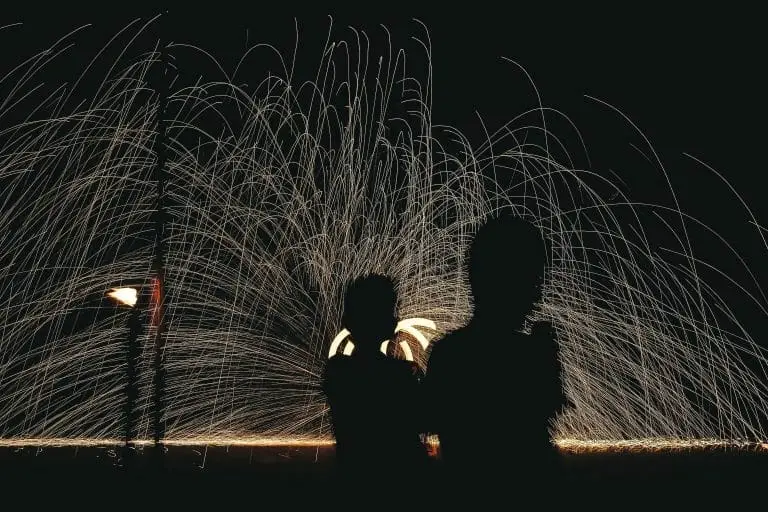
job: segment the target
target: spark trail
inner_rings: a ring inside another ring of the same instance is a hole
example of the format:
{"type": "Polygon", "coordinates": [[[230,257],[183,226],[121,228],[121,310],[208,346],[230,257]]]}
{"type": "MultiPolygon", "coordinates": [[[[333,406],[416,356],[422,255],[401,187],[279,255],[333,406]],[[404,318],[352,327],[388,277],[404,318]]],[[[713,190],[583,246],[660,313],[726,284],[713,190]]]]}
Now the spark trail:
{"type": "MultiPolygon", "coordinates": [[[[431,123],[431,69],[421,81],[408,73],[402,51],[374,55],[363,33],[354,32],[350,41],[329,41],[312,82],[293,83],[289,68],[246,86],[225,73],[187,83],[173,57],[186,52],[201,60],[212,59],[200,48],[169,44],[171,82],[166,110],[167,236],[166,433],[169,443],[328,439],[328,418],[318,381],[332,341],[340,329],[342,287],[347,280],[370,271],[392,274],[401,289],[400,317],[434,320],[437,329],[421,331],[430,341],[463,324],[472,312],[462,258],[472,233],[486,217],[504,209],[533,220],[553,243],[544,299],[538,314],[555,322],[564,365],[566,393],[574,404],[553,423],[553,436],[564,444],[663,440],[668,443],[766,440],[761,421],[767,415],[766,353],[738,323],[738,315],[706,280],[686,234],[690,228],[705,229],[675,204],[642,204],[631,199],[614,178],[574,166],[556,135],[546,129],[547,108],[524,112],[475,147],[458,129],[431,123]],[[648,211],[677,243],[663,254],[651,249],[648,211]]],[[[39,89],[49,64],[64,57],[66,38],[5,74],[0,84],[8,94],[0,107],[0,227],[0,437],[8,442],[119,439],[122,419],[126,309],[104,300],[109,290],[134,285],[145,298],[151,281],[158,99],[145,77],[159,61],[157,48],[141,52],[132,38],[85,103],[72,100],[73,87],[39,89]]],[[[151,439],[150,387],[153,328],[147,320],[140,360],[139,439],[151,439]]],[[[766,301],[755,282],[733,282],[764,316],[766,301]]],[[[422,367],[427,356],[418,340],[403,338],[422,367]]],[[[139,36],[143,29],[134,23],[125,30],[139,36]]],[[[710,238],[731,247],[718,233],[710,238]]],[[[12,39],[13,26],[0,34],[12,39]]]]}

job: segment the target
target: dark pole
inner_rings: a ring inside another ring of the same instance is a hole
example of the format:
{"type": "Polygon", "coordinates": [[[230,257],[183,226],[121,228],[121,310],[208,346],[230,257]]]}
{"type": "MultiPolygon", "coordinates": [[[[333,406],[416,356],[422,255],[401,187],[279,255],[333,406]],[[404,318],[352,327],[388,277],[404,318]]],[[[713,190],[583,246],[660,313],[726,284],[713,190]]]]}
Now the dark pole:
{"type": "Polygon", "coordinates": [[[128,340],[126,350],[126,361],[127,365],[126,376],[125,411],[125,431],[124,462],[126,467],[130,467],[134,454],[134,442],[136,435],[136,405],[138,397],[138,378],[137,363],[140,355],[139,342],[139,337],[142,328],[140,316],[141,312],[138,303],[128,312],[128,340]]]}
{"type": "Polygon", "coordinates": [[[157,135],[155,143],[156,163],[155,176],[157,187],[155,229],[155,257],[153,263],[154,283],[153,296],[155,308],[153,315],[153,324],[155,328],[154,345],[153,415],[154,446],[158,461],[162,464],[164,429],[165,393],[164,357],[166,324],[165,317],[165,299],[166,295],[165,284],[165,232],[166,212],[165,208],[166,152],[166,129],[165,114],[168,98],[167,67],[168,59],[162,36],[158,43],[157,60],[154,73],[155,81],[153,85],[157,95],[157,135]]]}

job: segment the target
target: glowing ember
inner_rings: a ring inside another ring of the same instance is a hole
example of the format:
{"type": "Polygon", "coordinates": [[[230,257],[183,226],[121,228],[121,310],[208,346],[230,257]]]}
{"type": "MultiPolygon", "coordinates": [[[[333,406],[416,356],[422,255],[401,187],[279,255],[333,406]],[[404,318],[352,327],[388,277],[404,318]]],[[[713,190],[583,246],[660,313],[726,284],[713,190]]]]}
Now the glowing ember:
{"type": "Polygon", "coordinates": [[[136,305],[137,301],[137,290],[134,288],[126,287],[124,288],[116,288],[111,290],[107,295],[122,304],[124,304],[132,307],[136,305]]]}

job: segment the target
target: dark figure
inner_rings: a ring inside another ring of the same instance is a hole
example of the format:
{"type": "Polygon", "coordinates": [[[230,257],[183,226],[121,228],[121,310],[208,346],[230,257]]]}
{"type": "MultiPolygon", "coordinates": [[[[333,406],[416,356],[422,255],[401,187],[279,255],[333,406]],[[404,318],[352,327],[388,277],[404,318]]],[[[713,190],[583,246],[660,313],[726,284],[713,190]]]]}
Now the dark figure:
{"type": "Polygon", "coordinates": [[[330,409],[333,431],[336,441],[336,459],[343,478],[353,479],[356,485],[390,487],[398,482],[416,483],[412,478],[422,471],[427,459],[426,449],[420,438],[420,417],[419,382],[412,363],[387,356],[380,351],[381,342],[393,338],[397,322],[396,312],[397,298],[393,283],[389,278],[376,274],[354,280],[345,293],[343,323],[350,332],[355,348],[349,356],[337,354],[328,361],[325,370],[323,385],[330,409]]]}
{"type": "Polygon", "coordinates": [[[469,249],[468,272],[474,304],[473,317],[468,324],[435,343],[430,356],[424,385],[430,412],[431,430],[439,435],[441,457],[450,475],[456,478],[453,489],[466,485],[488,484],[487,490],[517,493],[535,478],[559,478],[557,452],[550,440],[549,430],[550,422],[564,404],[557,351],[551,327],[547,324],[536,324],[525,334],[526,320],[540,299],[546,259],[546,246],[538,229],[519,218],[503,217],[488,222],[479,229],[469,249]]]}

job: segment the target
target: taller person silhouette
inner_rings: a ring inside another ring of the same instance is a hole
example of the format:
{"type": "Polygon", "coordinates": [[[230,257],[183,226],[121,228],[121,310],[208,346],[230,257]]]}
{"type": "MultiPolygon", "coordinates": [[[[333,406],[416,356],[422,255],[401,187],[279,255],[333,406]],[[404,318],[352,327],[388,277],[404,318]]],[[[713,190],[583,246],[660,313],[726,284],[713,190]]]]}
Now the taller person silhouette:
{"type": "Polygon", "coordinates": [[[560,378],[560,366],[552,328],[546,323],[530,325],[527,320],[542,297],[542,287],[546,261],[546,245],[539,229],[520,218],[507,216],[492,219],[479,228],[470,246],[467,257],[467,268],[474,306],[472,318],[467,325],[449,334],[434,344],[429,358],[424,387],[429,410],[430,429],[439,436],[441,457],[449,474],[455,478],[454,490],[466,485],[489,484],[491,489],[509,488],[516,479],[559,477],[556,451],[550,440],[549,429],[550,421],[565,403],[560,378]]]}
{"type": "Polygon", "coordinates": [[[422,470],[428,455],[419,435],[422,418],[419,381],[411,363],[385,355],[379,350],[382,342],[394,336],[397,322],[397,296],[392,280],[382,275],[369,275],[350,282],[345,294],[343,321],[351,336],[355,349],[350,355],[337,354],[327,361],[323,381],[323,389],[328,401],[336,444],[336,457],[340,473],[362,485],[379,485],[394,478],[399,481],[409,481],[409,477],[422,470]]]}

